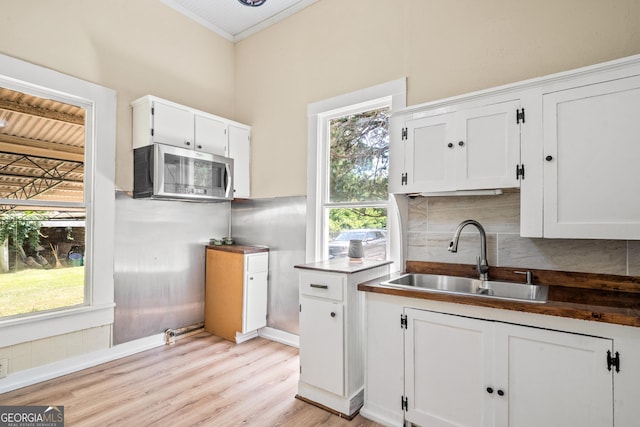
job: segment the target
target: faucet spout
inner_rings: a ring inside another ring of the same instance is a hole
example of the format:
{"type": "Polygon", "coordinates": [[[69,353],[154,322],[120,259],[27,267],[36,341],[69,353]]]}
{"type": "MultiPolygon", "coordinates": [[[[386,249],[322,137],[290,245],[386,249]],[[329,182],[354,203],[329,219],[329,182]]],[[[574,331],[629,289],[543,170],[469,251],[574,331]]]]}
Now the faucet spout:
{"type": "Polygon", "coordinates": [[[487,258],[486,232],[481,224],[474,220],[465,220],[459,224],[454,234],[453,239],[449,244],[448,251],[456,253],[458,249],[458,244],[461,232],[468,225],[472,225],[476,227],[480,234],[480,254],[477,258],[477,268],[480,280],[484,281],[488,280],[488,272],[489,268],[487,258]]]}

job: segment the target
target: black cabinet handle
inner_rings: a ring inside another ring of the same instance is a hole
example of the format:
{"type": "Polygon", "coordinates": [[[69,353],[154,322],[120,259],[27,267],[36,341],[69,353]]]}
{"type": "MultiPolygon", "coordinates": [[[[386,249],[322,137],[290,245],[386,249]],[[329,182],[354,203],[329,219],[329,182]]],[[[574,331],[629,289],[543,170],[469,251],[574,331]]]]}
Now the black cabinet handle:
{"type": "Polygon", "coordinates": [[[189,141],[185,141],[185,145],[190,146],[191,144],[191,142],[189,141]]]}
{"type": "Polygon", "coordinates": [[[464,146],[464,141],[459,141],[458,144],[460,147],[464,146]]]}
{"type": "Polygon", "coordinates": [[[449,142],[447,146],[450,148],[453,148],[454,144],[450,142],[449,142]]]}
{"type": "Polygon", "coordinates": [[[487,387],[486,390],[489,394],[492,394],[494,390],[493,389],[492,387],[487,387]]]}
{"type": "Polygon", "coordinates": [[[547,160],[545,161],[551,161],[553,160],[553,156],[549,155],[547,155],[545,159],[547,160]]]}
{"type": "Polygon", "coordinates": [[[198,149],[202,149],[202,145],[198,145],[197,147],[198,149]]]}
{"type": "Polygon", "coordinates": [[[311,283],[310,286],[311,288],[324,289],[328,289],[328,285],[319,284],[315,284],[311,283]]]}
{"type": "Polygon", "coordinates": [[[503,390],[498,390],[497,393],[499,396],[504,396],[504,394],[505,394],[503,390]]]}
{"type": "Polygon", "coordinates": [[[331,312],[330,314],[332,318],[336,316],[336,313],[335,312],[331,312]]]}

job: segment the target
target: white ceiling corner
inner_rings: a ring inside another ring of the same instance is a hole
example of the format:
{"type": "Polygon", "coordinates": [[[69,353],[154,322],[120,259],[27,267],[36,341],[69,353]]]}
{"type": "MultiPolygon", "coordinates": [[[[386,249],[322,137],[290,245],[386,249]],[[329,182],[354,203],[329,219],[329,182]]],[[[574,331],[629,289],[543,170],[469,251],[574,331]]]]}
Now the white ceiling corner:
{"type": "Polygon", "coordinates": [[[319,0],[268,0],[260,7],[250,7],[243,5],[238,0],[159,0],[163,3],[214,32],[233,42],[237,42],[290,16],[314,3],[319,0]]]}

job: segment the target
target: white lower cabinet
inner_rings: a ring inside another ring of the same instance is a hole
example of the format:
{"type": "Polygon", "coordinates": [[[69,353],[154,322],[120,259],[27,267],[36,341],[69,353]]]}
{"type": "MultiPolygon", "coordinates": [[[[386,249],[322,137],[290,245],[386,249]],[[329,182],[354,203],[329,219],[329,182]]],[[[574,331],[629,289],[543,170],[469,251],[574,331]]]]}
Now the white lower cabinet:
{"type": "Polygon", "coordinates": [[[555,331],[407,308],[405,312],[407,323],[405,334],[405,420],[420,426],[548,426],[613,426],[613,373],[607,369],[606,355],[613,350],[613,340],[555,331]]]}
{"type": "Polygon", "coordinates": [[[374,262],[372,267],[357,269],[352,265],[342,265],[343,260],[334,264],[324,265],[329,271],[317,269],[313,270],[300,267],[300,310],[299,319],[300,331],[299,335],[300,345],[300,377],[298,385],[298,397],[345,417],[355,416],[363,403],[364,395],[364,295],[356,289],[358,284],[388,274],[389,266],[374,262]]]}
{"type": "Polygon", "coordinates": [[[405,333],[405,399],[406,420],[422,426],[471,426],[492,425],[493,411],[488,408],[489,400],[484,389],[492,384],[491,348],[492,344],[492,331],[489,323],[478,321],[473,322],[468,318],[438,314],[420,310],[406,309],[407,327],[405,333]]]}
{"type": "Polygon", "coordinates": [[[513,311],[432,301],[366,292],[365,315],[366,334],[365,361],[365,400],[360,415],[389,427],[411,426],[434,427],[451,426],[534,427],[627,427],[636,426],[640,415],[639,399],[640,361],[640,328],[513,311]]]}
{"type": "Polygon", "coordinates": [[[300,313],[300,329],[306,332],[300,336],[300,346],[305,350],[300,353],[300,364],[302,368],[300,374],[300,380],[341,396],[344,392],[344,362],[343,331],[344,325],[343,306],[341,302],[326,301],[302,297],[301,304],[304,308],[300,313]]]}

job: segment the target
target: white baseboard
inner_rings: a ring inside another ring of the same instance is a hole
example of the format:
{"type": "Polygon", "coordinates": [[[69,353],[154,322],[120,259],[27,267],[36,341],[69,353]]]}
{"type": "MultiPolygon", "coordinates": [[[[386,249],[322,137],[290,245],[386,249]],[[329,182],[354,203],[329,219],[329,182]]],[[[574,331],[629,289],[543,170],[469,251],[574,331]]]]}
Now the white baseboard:
{"type": "Polygon", "coordinates": [[[144,351],[165,345],[165,334],[162,333],[125,343],[101,350],[73,357],[49,364],[17,372],[6,377],[0,380],[0,393],[3,393],[61,376],[144,351]]]}
{"type": "Polygon", "coordinates": [[[255,330],[243,334],[239,332],[236,332],[235,342],[238,344],[242,343],[251,339],[259,336],[257,330],[255,330]]]}
{"type": "Polygon", "coordinates": [[[265,327],[258,330],[258,335],[263,338],[267,339],[287,345],[297,348],[299,348],[299,336],[288,332],[269,327],[265,327]]]}

